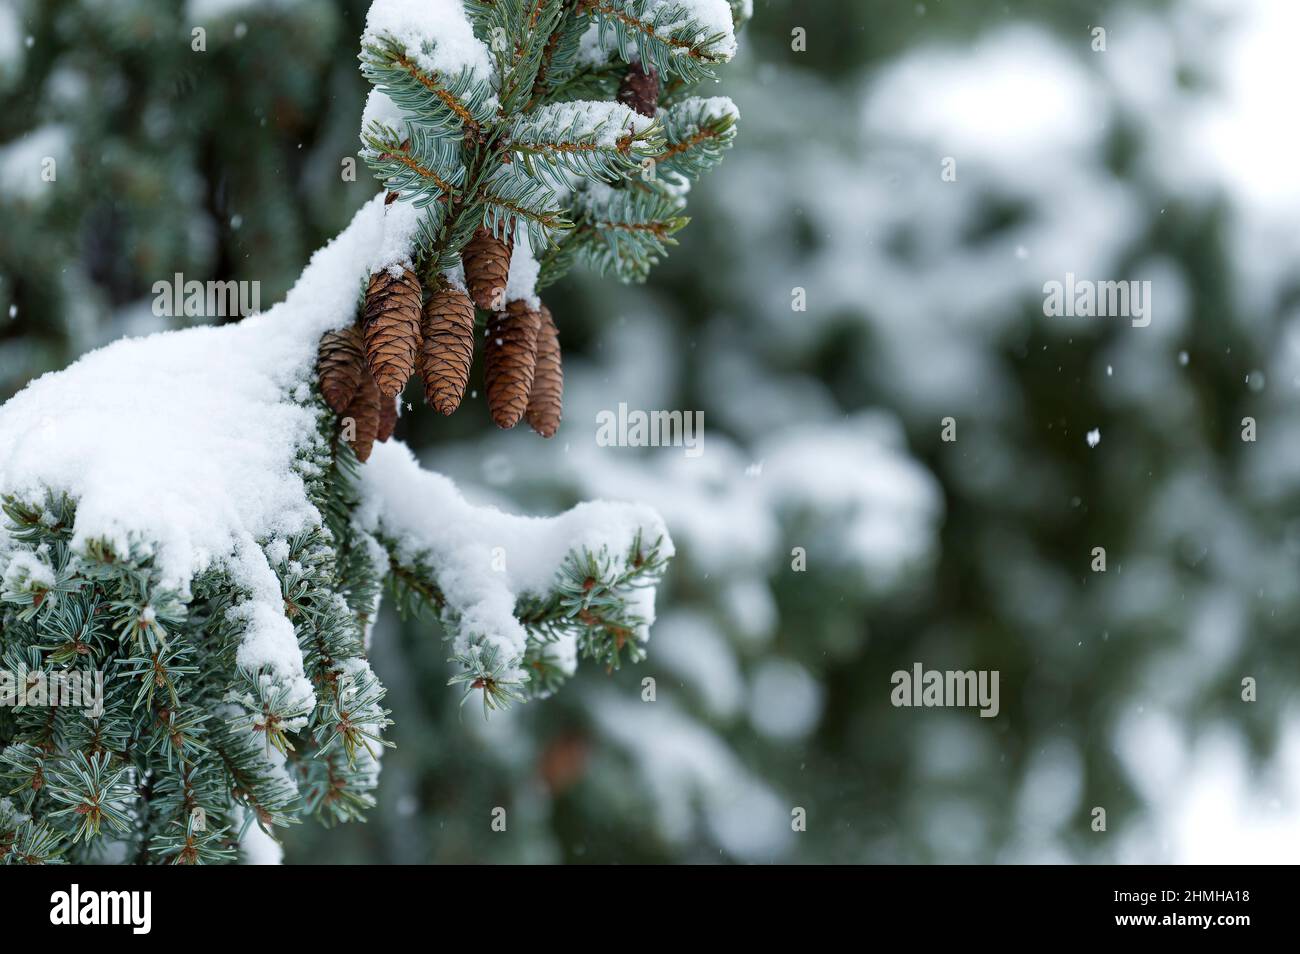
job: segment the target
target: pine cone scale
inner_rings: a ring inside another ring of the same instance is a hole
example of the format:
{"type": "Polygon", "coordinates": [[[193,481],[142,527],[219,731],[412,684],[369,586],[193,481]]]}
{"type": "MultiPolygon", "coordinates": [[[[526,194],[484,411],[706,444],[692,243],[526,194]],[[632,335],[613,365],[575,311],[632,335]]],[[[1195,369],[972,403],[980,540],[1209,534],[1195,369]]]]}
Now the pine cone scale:
{"type": "Polygon", "coordinates": [[[424,307],[422,322],[423,342],[420,355],[420,371],[424,382],[426,401],[442,414],[449,415],[459,407],[467,385],[473,359],[475,312],[473,304],[466,292],[448,285],[434,293],[424,307]]]}
{"type": "Polygon", "coordinates": [[[420,342],[421,289],[418,279],[409,269],[396,277],[384,269],[372,275],[365,299],[364,332],[366,359],[371,374],[382,395],[390,399],[400,393],[414,370],[420,342]]]}
{"type": "Polygon", "coordinates": [[[486,229],[480,228],[462,251],[462,260],[468,289],[475,305],[480,308],[491,311],[502,311],[507,286],[513,246],[511,242],[503,242],[486,229]]]}
{"type": "Polygon", "coordinates": [[[366,364],[363,339],[358,328],[354,325],[337,331],[328,332],[322,337],[319,348],[318,379],[322,396],[332,410],[339,414],[344,412],[369,374],[366,364]]]}
{"type": "Polygon", "coordinates": [[[543,304],[540,308],[540,321],[537,339],[534,379],[526,414],[530,426],[543,438],[551,438],[558,431],[562,416],[563,374],[558,330],[549,309],[543,304]]]}
{"type": "Polygon", "coordinates": [[[348,440],[358,460],[364,463],[370,457],[379,429],[382,398],[378,387],[373,379],[367,376],[353,399],[345,410],[342,418],[343,434],[348,440]]]}
{"type": "Polygon", "coordinates": [[[505,312],[495,315],[489,324],[485,354],[485,381],[489,411],[495,424],[506,429],[514,427],[526,412],[534,380],[537,340],[541,322],[541,314],[522,301],[510,302],[505,312]]]}

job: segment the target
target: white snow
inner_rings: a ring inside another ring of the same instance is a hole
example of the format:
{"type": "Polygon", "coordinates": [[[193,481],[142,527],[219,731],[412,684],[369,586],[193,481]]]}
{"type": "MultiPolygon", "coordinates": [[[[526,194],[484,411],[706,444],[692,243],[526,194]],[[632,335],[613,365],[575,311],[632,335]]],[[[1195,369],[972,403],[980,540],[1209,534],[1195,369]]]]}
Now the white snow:
{"type": "Polygon", "coordinates": [[[259,7],[282,7],[295,0],[234,0],[189,0],[186,10],[186,19],[191,22],[209,20],[233,14],[250,12],[259,7]]]}
{"type": "Polygon", "coordinates": [[[765,735],[778,740],[791,741],[806,737],[816,726],[823,709],[823,691],[820,685],[804,668],[794,661],[780,658],[769,658],[760,663],[752,682],[748,706],[749,718],[756,729],[765,735]]]}
{"type": "Polygon", "coordinates": [[[413,258],[423,210],[416,207],[412,202],[396,201],[384,206],[384,224],[382,240],[372,252],[369,267],[371,273],[387,268],[394,276],[400,275],[403,269],[413,267],[413,258]]]}
{"type": "Polygon", "coordinates": [[[17,76],[21,70],[25,56],[21,36],[21,22],[18,12],[12,3],[8,0],[0,4],[0,78],[7,79],[12,76],[17,76]]]}
{"type": "Polygon", "coordinates": [[[535,289],[540,270],[540,266],[533,254],[528,238],[524,235],[513,247],[505,295],[506,303],[521,300],[527,302],[529,308],[535,309],[541,306],[535,289]]]}
{"type": "Polygon", "coordinates": [[[1086,442],[1090,448],[1095,448],[1100,442],[1101,437],[1099,429],[1091,429],[1086,435],[1086,442]]]}
{"type": "Polygon", "coordinates": [[[17,550],[8,555],[4,564],[2,577],[4,590],[10,592],[20,592],[38,587],[47,590],[55,585],[55,575],[52,567],[35,553],[27,550],[17,550]]]}
{"type": "Polygon", "coordinates": [[[378,88],[372,88],[367,97],[361,121],[361,133],[363,144],[372,124],[389,128],[401,135],[405,134],[407,115],[388,95],[378,88]]]}
{"type": "Polygon", "coordinates": [[[548,593],[566,556],[572,549],[606,550],[617,560],[625,556],[638,530],[647,549],[661,538],[664,556],[672,556],[672,544],[661,518],[647,506],[598,501],[581,504],[553,518],[513,516],[492,507],[472,507],[447,477],[421,469],[409,449],[398,441],[377,445],[361,476],[361,504],[355,517],[360,527],[392,540],[399,559],[410,562],[422,561],[432,568],[450,608],[461,618],[454,644],[456,652],[467,652],[475,635],[498,649],[502,663],[522,656],[527,634],[512,612],[519,595],[548,593]],[[493,570],[495,549],[505,551],[504,571],[493,570]]]}
{"type": "Polygon", "coordinates": [[[763,781],[750,772],[718,735],[688,717],[672,703],[662,699],[652,704],[632,700],[604,691],[587,702],[595,725],[604,736],[626,751],[640,769],[640,777],[653,804],[658,829],[670,840],[685,844],[695,833],[695,805],[701,802],[707,830],[726,851],[747,862],[769,861],[786,848],[792,835],[789,810],[763,781]]]}
{"type": "Polygon", "coordinates": [[[369,10],[362,39],[363,45],[375,45],[385,36],[397,41],[422,68],[449,76],[467,68],[483,81],[489,81],[493,74],[489,51],[475,36],[460,0],[375,0],[369,10]]]}
{"type": "Polygon", "coordinates": [[[618,47],[611,36],[602,44],[601,37],[602,32],[599,22],[593,21],[581,38],[579,48],[575,58],[577,65],[581,68],[605,65],[613,56],[618,47]]]}
{"type": "Polygon", "coordinates": [[[240,859],[242,863],[252,865],[280,865],[283,860],[283,848],[272,836],[268,834],[254,821],[250,821],[246,826],[239,840],[240,859]]]}
{"type": "Polygon", "coordinates": [[[732,99],[726,96],[705,97],[693,96],[684,99],[674,107],[674,112],[691,113],[699,111],[705,121],[714,121],[729,116],[739,121],[740,116],[739,109],[732,99]]]}
{"type": "Polygon", "coordinates": [[[572,131],[573,138],[584,138],[594,135],[596,144],[603,147],[614,147],[620,138],[630,133],[637,134],[653,125],[654,119],[643,115],[616,101],[578,101],[549,104],[537,109],[533,115],[537,124],[572,131]]]}
{"type": "Polygon", "coordinates": [[[0,147],[0,195],[13,200],[34,201],[53,196],[60,176],[68,175],[71,171],[72,145],[70,130],[62,124],[48,124],[0,147]],[[45,179],[46,160],[53,160],[54,182],[45,179]]]}
{"type": "MultiPolygon", "coordinates": [[[[723,720],[731,719],[740,709],[744,695],[744,681],[734,654],[716,625],[703,613],[693,610],[676,610],[666,614],[656,627],[653,664],[656,669],[662,667],[676,676],[713,717],[723,720]]],[[[673,688],[668,681],[661,679],[660,692],[669,692],[673,688]]]]}
{"type": "Polygon", "coordinates": [[[235,325],[196,328],[119,341],[89,354],[65,370],[40,377],[0,409],[0,491],[40,504],[46,491],[65,492],[78,501],[73,546],[78,551],[93,539],[106,539],[122,554],[133,544],[153,554],[162,585],[187,597],[192,576],[223,565],[248,598],[230,611],[248,625],[238,662],[250,666],[267,665],[305,698],[311,694],[291,624],[284,616],[279,583],[259,544],[321,523],[294,465],[296,453],[316,438],[316,411],[287,399],[311,378],[319,335],[353,320],[358,293],[386,236],[383,196],[374,197],[335,240],[315,254],[284,303],[235,325]]]}
{"type": "MultiPolygon", "coordinates": [[[[724,60],[734,57],[737,47],[731,10],[727,0],[660,0],[651,6],[650,12],[654,13],[663,8],[676,7],[684,14],[702,25],[708,34],[718,34],[718,39],[706,48],[710,53],[724,60]]],[[[668,17],[659,27],[657,33],[666,37],[684,17],[668,17]]]]}

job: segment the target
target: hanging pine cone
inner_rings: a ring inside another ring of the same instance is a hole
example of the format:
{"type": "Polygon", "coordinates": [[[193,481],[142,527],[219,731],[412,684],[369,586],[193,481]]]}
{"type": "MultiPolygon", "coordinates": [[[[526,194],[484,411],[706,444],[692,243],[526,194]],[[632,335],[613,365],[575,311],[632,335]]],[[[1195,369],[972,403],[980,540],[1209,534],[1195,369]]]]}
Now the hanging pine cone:
{"type": "Polygon", "coordinates": [[[653,118],[657,112],[659,93],[659,83],[657,71],[652,67],[647,70],[640,64],[632,64],[622,80],[617,95],[617,101],[646,117],[653,118]]]}
{"type": "Polygon", "coordinates": [[[448,415],[454,412],[461,402],[468,380],[473,359],[475,311],[474,306],[466,292],[445,283],[431,295],[423,310],[422,328],[423,342],[420,354],[420,369],[424,384],[426,401],[442,414],[448,415]]]}
{"type": "Polygon", "coordinates": [[[489,410],[494,423],[500,428],[512,428],[526,412],[533,384],[538,333],[541,320],[539,312],[530,309],[525,300],[510,302],[505,313],[496,314],[489,323],[485,354],[485,381],[489,410]]]}
{"type": "Polygon", "coordinates": [[[343,414],[363,382],[369,376],[364,353],[364,341],[358,328],[354,325],[337,331],[328,332],[321,338],[318,361],[318,378],[322,396],[331,409],[338,414],[343,414]]]}
{"type": "Polygon", "coordinates": [[[379,411],[376,438],[379,442],[386,442],[393,434],[398,416],[397,401],[392,398],[381,398],[379,405],[379,411]]]}
{"type": "Polygon", "coordinates": [[[563,375],[558,330],[549,309],[543,303],[540,308],[540,324],[537,338],[536,357],[533,385],[526,412],[527,420],[532,429],[544,438],[552,438],[561,423],[563,383],[563,375]]]}
{"type": "Polygon", "coordinates": [[[485,228],[479,228],[462,252],[462,261],[468,288],[475,305],[485,310],[501,311],[507,285],[512,251],[512,241],[501,241],[485,228]]]}
{"type": "Polygon", "coordinates": [[[379,428],[382,398],[377,385],[368,374],[353,399],[343,413],[342,423],[344,428],[344,436],[347,437],[358,460],[364,462],[369,459],[379,428]]]}
{"type": "Polygon", "coordinates": [[[371,276],[365,300],[364,321],[365,352],[369,369],[383,397],[394,397],[401,391],[413,371],[420,341],[421,286],[414,273],[407,268],[396,278],[385,269],[371,276]]]}

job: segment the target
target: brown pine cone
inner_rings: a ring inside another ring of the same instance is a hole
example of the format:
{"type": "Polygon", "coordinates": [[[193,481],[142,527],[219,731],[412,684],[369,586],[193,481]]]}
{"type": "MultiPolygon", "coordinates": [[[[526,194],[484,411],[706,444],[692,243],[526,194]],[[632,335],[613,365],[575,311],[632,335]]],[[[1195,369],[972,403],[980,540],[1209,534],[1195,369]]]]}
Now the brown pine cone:
{"type": "Polygon", "coordinates": [[[644,116],[652,118],[656,115],[660,90],[657,71],[652,67],[647,70],[640,64],[631,64],[628,71],[622,79],[617,95],[617,101],[644,116]]]}
{"type": "Polygon", "coordinates": [[[380,442],[386,442],[393,434],[398,416],[397,401],[392,398],[381,398],[379,406],[379,412],[376,439],[380,442]]]}
{"type": "Polygon", "coordinates": [[[534,431],[544,438],[552,438],[557,431],[561,421],[562,411],[563,377],[558,329],[548,308],[543,303],[540,308],[540,325],[537,339],[536,358],[533,385],[526,413],[528,422],[534,431]]]}
{"type": "Polygon", "coordinates": [[[525,301],[520,300],[509,303],[506,312],[495,315],[489,323],[485,353],[485,383],[489,410],[494,423],[500,428],[513,428],[525,413],[533,385],[538,333],[541,321],[539,312],[531,310],[525,301]]]}
{"type": "Polygon", "coordinates": [[[508,279],[512,250],[512,241],[501,241],[485,228],[479,228],[462,252],[462,260],[468,289],[476,306],[491,311],[502,311],[508,279]]]}
{"type": "Polygon", "coordinates": [[[382,398],[376,384],[372,378],[367,376],[353,399],[345,410],[342,419],[344,438],[348,439],[358,460],[364,462],[369,459],[379,428],[382,398]]]}
{"type": "Polygon", "coordinates": [[[355,324],[341,330],[328,332],[321,338],[318,360],[318,378],[322,396],[331,409],[341,415],[355,396],[363,381],[369,376],[364,353],[364,339],[355,324]]]}
{"type": "Polygon", "coordinates": [[[423,342],[420,354],[420,369],[424,384],[426,401],[443,415],[450,415],[458,408],[466,388],[473,359],[475,312],[473,303],[465,292],[450,285],[444,285],[433,293],[424,307],[422,325],[423,342]]]}
{"type": "Polygon", "coordinates": [[[415,274],[408,269],[396,278],[384,269],[371,276],[365,300],[364,327],[365,349],[368,367],[382,395],[391,398],[400,392],[413,371],[420,341],[421,287],[415,274]]]}

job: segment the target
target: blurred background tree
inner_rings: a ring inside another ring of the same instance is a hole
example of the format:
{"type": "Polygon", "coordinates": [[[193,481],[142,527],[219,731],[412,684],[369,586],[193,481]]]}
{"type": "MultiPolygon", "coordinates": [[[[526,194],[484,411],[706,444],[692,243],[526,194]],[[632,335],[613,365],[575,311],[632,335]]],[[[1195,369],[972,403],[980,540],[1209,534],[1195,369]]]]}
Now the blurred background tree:
{"type": "MultiPolygon", "coordinates": [[[[322,837],[306,825],[288,835],[288,861],[717,861],[1276,860],[1300,830],[1300,719],[1295,711],[1300,544],[1300,321],[1288,125],[1280,122],[1295,12],[1266,0],[1127,3],[757,3],[739,56],[718,88],[741,106],[740,139],[722,170],[699,183],[681,245],[643,289],[576,275],[547,292],[566,350],[566,422],[554,442],[489,430],[486,413],[407,415],[398,433],[480,499],[545,513],[592,495],[643,500],[661,509],[679,545],[645,663],[607,675],[582,673],[562,697],[492,718],[459,717],[442,644],[426,622],[381,619],[372,652],[397,722],[371,822],[322,837]],[[890,674],[920,661],[928,668],[999,670],[1002,713],[891,707],[890,674]],[[618,406],[704,411],[705,453],[595,446],[595,413],[618,406]],[[1043,284],[1066,277],[1152,281],[1153,322],[1045,317],[1043,284]],[[507,833],[489,827],[495,806],[509,809],[507,833]],[[1258,680],[1258,702],[1241,701],[1245,677],[1258,680]],[[1092,830],[1093,807],[1107,809],[1107,832],[1092,830]],[[956,419],[957,441],[941,440],[942,418],[956,419]],[[1256,419],[1258,440],[1241,440],[1244,417],[1256,419]],[[1092,571],[1096,546],[1106,548],[1106,572],[1092,571]]],[[[198,0],[0,0],[0,393],[115,337],[176,324],[150,313],[151,283],[172,277],[259,280],[264,305],[280,297],[305,260],[374,190],[367,177],[343,178],[366,88],[354,63],[366,2],[198,0]],[[33,156],[58,158],[58,186],[31,177],[33,156]]]]}

